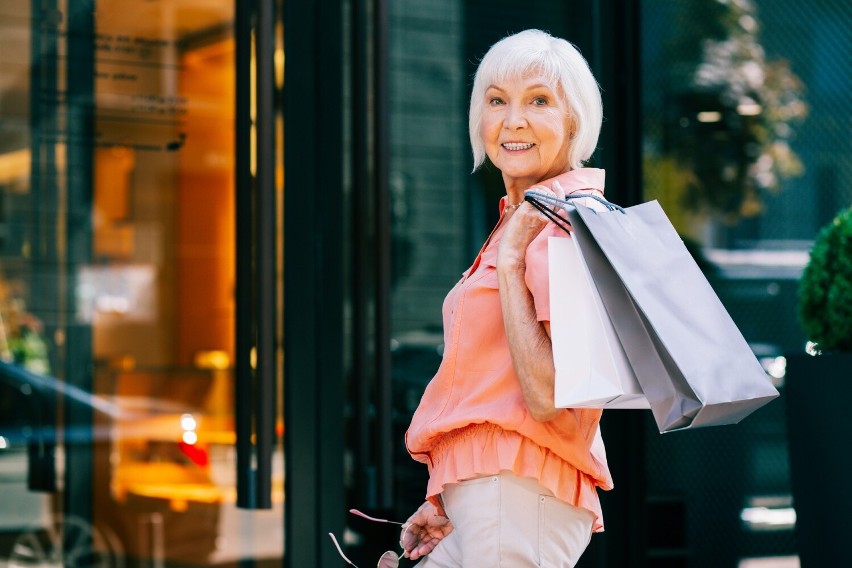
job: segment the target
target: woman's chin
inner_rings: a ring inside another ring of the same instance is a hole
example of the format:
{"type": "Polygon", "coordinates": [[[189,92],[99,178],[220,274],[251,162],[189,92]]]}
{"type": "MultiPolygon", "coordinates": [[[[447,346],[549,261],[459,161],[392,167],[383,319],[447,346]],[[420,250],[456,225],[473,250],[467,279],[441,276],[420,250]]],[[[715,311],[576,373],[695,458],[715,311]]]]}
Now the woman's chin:
{"type": "Polygon", "coordinates": [[[504,164],[504,167],[501,168],[498,166],[505,179],[513,179],[518,180],[525,179],[538,179],[543,173],[540,168],[520,167],[509,164],[504,164]]]}

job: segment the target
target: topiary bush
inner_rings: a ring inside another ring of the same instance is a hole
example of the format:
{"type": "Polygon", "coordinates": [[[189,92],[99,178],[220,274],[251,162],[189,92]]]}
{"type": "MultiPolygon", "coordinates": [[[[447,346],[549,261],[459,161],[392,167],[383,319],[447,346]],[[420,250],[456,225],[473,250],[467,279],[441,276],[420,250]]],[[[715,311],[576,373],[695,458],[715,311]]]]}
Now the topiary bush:
{"type": "Polygon", "coordinates": [[[819,352],[843,351],[852,352],[852,207],[843,211],[817,235],[810,257],[799,284],[799,319],[809,340],[814,342],[819,352]]]}

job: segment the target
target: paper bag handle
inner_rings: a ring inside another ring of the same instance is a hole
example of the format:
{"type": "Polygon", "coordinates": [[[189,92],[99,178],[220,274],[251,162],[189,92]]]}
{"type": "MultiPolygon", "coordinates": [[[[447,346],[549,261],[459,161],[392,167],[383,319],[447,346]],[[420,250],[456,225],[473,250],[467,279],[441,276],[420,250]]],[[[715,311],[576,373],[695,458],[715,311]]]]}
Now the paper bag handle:
{"type": "Polygon", "coordinates": [[[610,202],[597,194],[583,193],[577,193],[566,195],[564,199],[532,190],[525,191],[525,200],[527,201],[558,226],[563,229],[566,233],[570,233],[571,229],[570,223],[569,223],[548,206],[551,206],[566,210],[568,206],[577,208],[571,200],[583,198],[590,198],[602,204],[610,211],[618,211],[625,213],[624,209],[618,205],[610,202]]]}

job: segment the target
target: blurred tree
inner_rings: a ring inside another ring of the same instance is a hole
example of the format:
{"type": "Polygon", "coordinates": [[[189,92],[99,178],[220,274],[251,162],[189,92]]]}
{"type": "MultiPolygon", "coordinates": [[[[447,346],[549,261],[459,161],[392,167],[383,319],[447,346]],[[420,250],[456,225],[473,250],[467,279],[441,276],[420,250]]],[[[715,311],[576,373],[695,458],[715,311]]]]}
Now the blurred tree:
{"type": "Polygon", "coordinates": [[[646,154],[645,168],[654,175],[646,175],[646,192],[650,197],[659,199],[669,211],[681,211],[677,229],[687,233],[696,218],[714,217],[728,223],[761,214],[765,192],[778,190],[781,178],[802,174],[803,166],[789,144],[795,134],[794,126],[807,115],[807,106],[803,98],[803,84],[784,61],[770,61],[759,41],[759,25],[755,3],[750,0],[679,0],[673,14],[675,31],[665,50],[667,77],[666,84],[673,87],[666,95],[670,111],[664,125],[654,133],[658,138],[650,147],[658,149],[646,154]],[[666,170],[663,176],[656,168],[666,170]]]}

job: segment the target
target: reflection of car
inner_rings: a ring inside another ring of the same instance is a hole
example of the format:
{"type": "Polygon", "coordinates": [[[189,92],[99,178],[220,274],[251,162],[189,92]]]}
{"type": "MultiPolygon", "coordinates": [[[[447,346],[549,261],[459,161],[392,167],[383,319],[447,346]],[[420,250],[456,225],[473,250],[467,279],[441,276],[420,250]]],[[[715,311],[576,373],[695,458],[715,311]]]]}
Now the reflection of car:
{"type": "Polygon", "coordinates": [[[0,557],[28,564],[46,562],[66,531],[86,532],[99,553],[113,559],[127,555],[154,558],[161,556],[176,561],[201,562],[215,551],[220,509],[226,491],[213,482],[201,416],[178,403],[144,397],[92,395],[51,377],[34,374],[0,360],[0,488],[4,497],[0,512],[0,528],[5,536],[0,541],[0,557]],[[61,449],[68,444],[91,447],[93,456],[93,483],[108,482],[109,496],[96,492],[83,498],[93,501],[93,525],[77,517],[63,518],[52,510],[52,501],[46,493],[55,492],[64,473],[61,449]],[[82,405],[93,415],[91,425],[58,429],[54,406],[60,394],[64,405],[82,405]]]}
{"type": "Polygon", "coordinates": [[[65,443],[84,444],[111,442],[120,450],[128,449],[117,458],[129,463],[147,462],[207,465],[206,453],[198,444],[199,413],[177,403],[143,397],[93,395],[52,377],[35,374],[0,360],[0,411],[0,451],[11,452],[29,450],[28,476],[30,489],[50,492],[56,489],[55,460],[53,453],[58,439],[65,443]],[[56,422],[55,402],[58,395],[62,395],[64,404],[82,405],[94,412],[92,424],[58,428],[56,422]],[[140,445],[149,446],[141,450],[140,445]]]}

